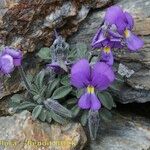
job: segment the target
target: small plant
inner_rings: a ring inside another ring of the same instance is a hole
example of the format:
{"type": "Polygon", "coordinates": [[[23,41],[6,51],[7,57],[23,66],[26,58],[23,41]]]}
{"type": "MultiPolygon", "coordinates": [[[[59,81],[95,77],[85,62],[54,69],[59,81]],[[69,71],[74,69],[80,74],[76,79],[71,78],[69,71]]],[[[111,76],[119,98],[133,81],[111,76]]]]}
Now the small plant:
{"type": "Polygon", "coordinates": [[[21,64],[22,60],[22,54],[20,50],[16,50],[10,47],[3,48],[1,52],[0,59],[1,74],[5,76],[12,73],[15,68],[17,67],[22,78],[24,87],[26,88],[26,92],[23,94],[16,94],[11,97],[10,106],[14,112],[19,112],[23,110],[28,110],[32,112],[33,120],[38,119],[43,122],[51,123],[53,120],[61,124],[65,124],[71,119],[76,119],[81,122],[83,126],[88,125],[90,133],[91,139],[95,139],[96,137],[99,126],[101,120],[109,121],[111,117],[111,113],[110,110],[116,106],[111,93],[118,93],[124,83],[124,77],[120,76],[113,68],[114,60],[113,51],[112,53],[113,48],[127,48],[132,52],[139,50],[143,45],[143,41],[131,32],[134,24],[133,19],[129,13],[125,12],[118,6],[113,6],[107,9],[104,20],[100,28],[94,37],[91,46],[95,49],[92,51],[88,50],[87,46],[83,43],[78,43],[72,48],[70,48],[68,43],[65,42],[65,39],[54,31],[56,39],[54,41],[51,47],[45,47],[40,49],[36,56],[37,56],[40,61],[44,62],[46,67],[34,76],[29,74],[26,75],[21,64]],[[101,53],[95,50],[96,48],[101,49],[101,53]]]}

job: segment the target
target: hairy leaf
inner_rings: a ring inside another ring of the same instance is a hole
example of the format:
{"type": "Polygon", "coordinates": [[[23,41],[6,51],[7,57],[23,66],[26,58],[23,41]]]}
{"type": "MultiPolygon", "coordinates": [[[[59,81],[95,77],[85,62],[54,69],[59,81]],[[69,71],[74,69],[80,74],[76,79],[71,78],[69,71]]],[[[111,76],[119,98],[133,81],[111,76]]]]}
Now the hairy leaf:
{"type": "Polygon", "coordinates": [[[124,84],[123,80],[121,79],[116,79],[113,83],[112,85],[111,83],[110,89],[118,92],[123,88],[124,84]]]}
{"type": "Polygon", "coordinates": [[[19,94],[14,94],[11,98],[11,102],[16,103],[21,103],[19,102],[23,101],[23,97],[19,94]]]}
{"type": "Polygon", "coordinates": [[[66,102],[67,105],[73,105],[77,103],[77,99],[75,98],[71,98],[73,99],[68,99],[66,102]]]}
{"type": "Polygon", "coordinates": [[[89,112],[88,119],[88,123],[90,134],[91,139],[94,140],[96,139],[99,126],[100,122],[99,112],[97,111],[90,110],[89,112]]]}
{"type": "Polygon", "coordinates": [[[112,94],[110,94],[107,92],[99,92],[98,95],[99,98],[104,107],[105,107],[110,110],[114,107],[115,107],[115,104],[111,95],[112,94]]]}
{"type": "Polygon", "coordinates": [[[72,116],[71,110],[70,112],[67,108],[64,107],[56,101],[51,99],[47,99],[49,100],[44,101],[45,107],[50,110],[52,110],[56,113],[64,117],[68,117],[71,118],[72,116]]]}
{"type": "Polygon", "coordinates": [[[35,109],[33,108],[37,105],[36,104],[28,101],[26,101],[21,103],[14,109],[19,110],[26,110],[24,109],[30,110],[35,109]]]}
{"type": "Polygon", "coordinates": [[[49,111],[46,111],[46,121],[49,123],[51,123],[52,119],[51,114],[49,111]]]}
{"type": "Polygon", "coordinates": [[[48,47],[44,47],[42,48],[41,48],[37,54],[37,56],[41,58],[43,60],[49,60],[51,58],[50,53],[50,48],[48,47]]]}
{"type": "Polygon", "coordinates": [[[72,61],[76,59],[77,57],[77,53],[76,49],[72,49],[69,53],[68,56],[68,60],[71,60],[72,61]]]}
{"type": "Polygon", "coordinates": [[[82,125],[85,126],[87,124],[88,118],[88,111],[84,111],[82,115],[80,120],[82,125]]]}
{"type": "Polygon", "coordinates": [[[88,57],[87,52],[88,48],[87,50],[87,45],[83,43],[78,43],[76,44],[77,54],[77,58],[87,58],[88,57]]]}
{"type": "Polygon", "coordinates": [[[76,91],[76,97],[79,98],[80,98],[83,93],[83,89],[80,89],[76,91]]]}
{"type": "Polygon", "coordinates": [[[111,112],[104,108],[101,108],[100,112],[99,113],[102,120],[106,122],[110,122],[112,118],[112,116],[111,112]]]}
{"type": "Polygon", "coordinates": [[[79,114],[80,110],[80,108],[76,105],[71,109],[73,116],[74,117],[75,117],[79,114]]]}
{"type": "Polygon", "coordinates": [[[44,122],[46,119],[47,113],[46,109],[43,109],[43,107],[38,117],[40,120],[44,122]]]}
{"type": "Polygon", "coordinates": [[[61,80],[61,84],[64,85],[70,85],[70,80],[68,76],[64,76],[61,80]]]}
{"type": "Polygon", "coordinates": [[[55,113],[55,112],[51,110],[50,112],[53,119],[55,121],[61,124],[66,124],[67,123],[66,119],[65,119],[59,115],[55,113]]]}
{"type": "Polygon", "coordinates": [[[48,91],[46,93],[46,97],[49,98],[52,94],[56,87],[59,85],[60,79],[58,78],[59,79],[55,79],[50,83],[49,84],[46,91],[48,91]]]}
{"type": "Polygon", "coordinates": [[[53,99],[58,99],[62,98],[66,96],[72,91],[72,87],[70,86],[63,86],[55,90],[52,96],[53,99]]]}
{"type": "Polygon", "coordinates": [[[36,75],[35,80],[34,79],[36,86],[39,88],[37,89],[41,89],[43,86],[43,82],[45,74],[45,71],[43,70],[41,71],[36,75]]]}
{"type": "Polygon", "coordinates": [[[33,109],[32,113],[32,117],[35,121],[36,117],[37,119],[40,114],[42,110],[43,105],[42,107],[42,105],[38,105],[33,109]]]}

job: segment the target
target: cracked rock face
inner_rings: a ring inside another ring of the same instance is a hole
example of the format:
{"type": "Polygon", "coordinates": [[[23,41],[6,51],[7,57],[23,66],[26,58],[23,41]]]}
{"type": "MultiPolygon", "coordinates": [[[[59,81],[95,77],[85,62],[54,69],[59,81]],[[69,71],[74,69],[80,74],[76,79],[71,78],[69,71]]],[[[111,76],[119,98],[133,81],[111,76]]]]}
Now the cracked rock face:
{"type": "Polygon", "coordinates": [[[47,123],[43,123],[38,121],[33,121],[31,115],[28,111],[23,111],[22,113],[14,115],[14,116],[1,117],[0,120],[0,136],[1,140],[0,149],[7,150],[55,150],[74,150],[76,149],[81,150],[85,144],[87,140],[85,133],[82,127],[79,123],[70,123],[66,125],[62,126],[57,124],[53,124],[49,125],[47,123]]]}
{"type": "MultiPolygon", "coordinates": [[[[19,48],[25,53],[30,52],[30,53],[36,50],[38,50],[42,47],[51,45],[53,40],[54,40],[54,36],[53,29],[57,29],[60,34],[65,38],[72,34],[72,33],[77,31],[80,22],[84,20],[87,16],[91,8],[100,8],[105,6],[109,4],[112,0],[27,0],[1,0],[0,3],[0,46],[3,45],[11,46],[19,48]]],[[[0,98],[16,92],[22,89],[17,80],[13,81],[10,79],[3,79],[5,87],[2,89],[2,93],[0,96],[0,98]]],[[[13,74],[13,80],[18,79],[18,75],[13,74]]],[[[34,61],[32,57],[32,65],[34,61]]],[[[30,67],[35,69],[35,66],[30,67]]],[[[31,64],[29,61],[28,64],[31,64]]]]}
{"type": "Polygon", "coordinates": [[[139,117],[131,114],[125,115],[127,114],[123,114],[115,113],[113,116],[113,123],[105,124],[101,123],[101,125],[99,133],[96,141],[91,143],[88,147],[91,147],[88,149],[87,147],[87,150],[149,150],[150,148],[150,125],[149,127],[150,120],[146,120],[145,118],[139,117]]]}
{"type": "MultiPolygon", "coordinates": [[[[119,96],[120,100],[118,100],[122,103],[127,103],[136,102],[143,103],[149,101],[150,101],[150,16],[150,2],[146,0],[139,0],[135,1],[125,0],[116,0],[115,3],[119,5],[125,10],[132,14],[135,20],[135,27],[133,31],[136,34],[142,37],[144,41],[144,47],[137,53],[131,53],[127,50],[123,49],[118,50],[114,50],[115,59],[116,59],[118,63],[121,63],[125,65],[131,69],[135,72],[131,77],[127,79],[127,86],[121,91],[119,96]]],[[[92,38],[96,32],[102,21],[105,11],[97,10],[92,12],[91,12],[86,19],[79,28],[78,32],[73,35],[69,40],[69,42],[72,46],[78,42],[78,41],[83,42],[85,42],[88,46],[90,50],[91,48],[90,44],[92,38]]]]}
{"type": "Polygon", "coordinates": [[[79,22],[81,22],[87,15],[91,7],[94,8],[99,8],[108,4],[112,0],[95,0],[97,1],[79,0],[81,1],[73,0],[66,1],[60,0],[54,0],[50,1],[46,0],[28,0],[30,1],[22,0],[2,0],[0,4],[0,35],[3,39],[3,42],[8,45],[11,45],[22,48],[23,51],[29,51],[31,52],[35,50],[37,43],[44,44],[42,45],[50,46],[53,39],[53,29],[55,28],[60,29],[60,34],[66,37],[76,31],[78,27],[79,22]]]}

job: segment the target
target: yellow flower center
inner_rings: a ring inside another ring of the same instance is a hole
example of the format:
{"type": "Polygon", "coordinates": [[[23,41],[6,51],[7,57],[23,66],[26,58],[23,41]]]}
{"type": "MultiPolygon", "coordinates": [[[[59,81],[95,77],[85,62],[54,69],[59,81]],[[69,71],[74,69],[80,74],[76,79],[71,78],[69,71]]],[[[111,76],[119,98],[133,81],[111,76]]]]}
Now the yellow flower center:
{"type": "Polygon", "coordinates": [[[94,92],[94,87],[93,86],[89,86],[87,87],[87,91],[89,94],[93,94],[94,92]]]}
{"type": "Polygon", "coordinates": [[[124,32],[126,38],[128,38],[130,35],[129,29],[128,31],[127,28],[124,32]]]}
{"type": "Polygon", "coordinates": [[[110,47],[106,47],[108,46],[104,47],[104,52],[106,53],[110,53],[110,47]]]}

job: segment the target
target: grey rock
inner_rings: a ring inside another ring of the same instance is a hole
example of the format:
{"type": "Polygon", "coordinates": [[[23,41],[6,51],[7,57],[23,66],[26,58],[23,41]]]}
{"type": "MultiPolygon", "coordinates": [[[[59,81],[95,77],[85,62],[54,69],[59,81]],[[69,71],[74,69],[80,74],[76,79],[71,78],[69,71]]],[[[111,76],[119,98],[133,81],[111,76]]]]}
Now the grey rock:
{"type": "MultiPolygon", "coordinates": [[[[150,21],[149,17],[150,15],[150,2],[146,0],[139,0],[135,1],[125,0],[116,0],[115,2],[116,4],[121,6],[124,10],[129,12],[130,13],[131,13],[135,20],[135,27],[133,31],[136,34],[142,37],[144,41],[144,47],[139,52],[135,53],[131,53],[127,50],[123,49],[113,51],[117,62],[120,63],[124,64],[135,72],[131,77],[127,79],[127,82],[126,82],[128,86],[124,89],[118,97],[120,98],[120,102],[124,103],[139,102],[143,103],[144,102],[150,101],[150,25],[149,27],[150,21]]],[[[73,46],[80,41],[81,42],[83,42],[87,44],[90,51],[92,49],[90,45],[92,38],[98,29],[101,23],[102,23],[102,19],[106,10],[105,8],[104,10],[100,10],[92,11],[81,25],[76,33],[68,39],[69,43],[73,46]]]]}
{"type": "Polygon", "coordinates": [[[140,117],[136,116],[132,116],[131,114],[126,115],[124,114],[115,113],[112,119],[112,123],[107,124],[101,123],[101,125],[98,137],[96,141],[90,142],[92,143],[88,146],[91,147],[88,149],[93,150],[149,150],[150,148],[150,120],[140,117]]]}

